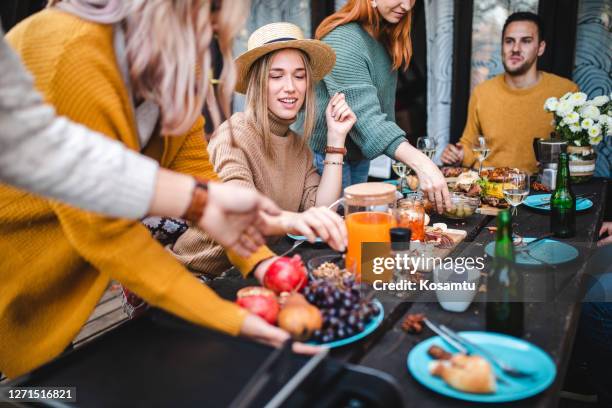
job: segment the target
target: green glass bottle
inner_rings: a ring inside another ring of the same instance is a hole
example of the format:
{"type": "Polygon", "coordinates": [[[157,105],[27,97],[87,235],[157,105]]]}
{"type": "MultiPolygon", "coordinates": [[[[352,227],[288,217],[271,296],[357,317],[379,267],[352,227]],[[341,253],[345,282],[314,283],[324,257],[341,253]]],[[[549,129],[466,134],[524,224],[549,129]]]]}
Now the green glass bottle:
{"type": "Polygon", "coordinates": [[[488,331],[493,331],[507,334],[518,337],[522,336],[523,332],[524,306],[522,301],[523,287],[522,276],[515,266],[514,259],[514,248],[512,240],[512,226],[511,215],[507,209],[499,213],[497,217],[497,229],[495,245],[495,253],[487,282],[486,325],[488,331]]]}
{"type": "Polygon", "coordinates": [[[556,186],[555,190],[551,196],[550,205],[551,209],[550,222],[550,229],[555,237],[564,238],[574,237],[576,230],[576,221],[575,217],[576,201],[575,196],[571,188],[570,182],[569,161],[567,153],[562,152],[559,156],[558,171],[556,181],[556,186]]]}

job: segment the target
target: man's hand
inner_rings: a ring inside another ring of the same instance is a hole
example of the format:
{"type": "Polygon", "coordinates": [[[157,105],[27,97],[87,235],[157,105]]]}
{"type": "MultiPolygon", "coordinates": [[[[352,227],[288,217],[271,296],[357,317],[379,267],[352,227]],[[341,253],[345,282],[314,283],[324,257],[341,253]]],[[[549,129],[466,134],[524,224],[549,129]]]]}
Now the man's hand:
{"type": "Polygon", "coordinates": [[[607,237],[601,239],[597,242],[597,246],[600,247],[607,245],[612,244],[612,222],[604,222],[599,232],[599,237],[601,238],[606,233],[607,237]]]}
{"type": "Polygon", "coordinates": [[[261,214],[276,215],[280,214],[280,209],[269,199],[252,189],[239,186],[210,182],[208,186],[208,201],[203,216],[198,225],[207,232],[216,241],[226,248],[234,250],[240,256],[247,257],[265,243],[261,229],[261,214]]]}
{"type": "Polygon", "coordinates": [[[444,150],[441,156],[442,162],[447,165],[461,165],[464,156],[464,152],[461,144],[454,145],[449,143],[444,150]]]}

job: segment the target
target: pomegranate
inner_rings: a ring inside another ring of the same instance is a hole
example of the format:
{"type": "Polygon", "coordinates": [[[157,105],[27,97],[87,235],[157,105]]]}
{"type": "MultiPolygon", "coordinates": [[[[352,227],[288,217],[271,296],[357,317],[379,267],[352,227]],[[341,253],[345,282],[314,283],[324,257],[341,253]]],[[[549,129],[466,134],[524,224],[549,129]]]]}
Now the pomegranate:
{"type": "Polygon", "coordinates": [[[306,270],[300,256],[295,254],[292,258],[286,257],[281,257],[274,261],[268,268],[264,277],[264,286],[278,294],[282,292],[291,292],[298,291],[306,286],[308,279],[306,270]]]}
{"type": "Polygon", "coordinates": [[[246,287],[238,291],[236,303],[241,307],[261,317],[269,323],[271,324],[275,324],[277,320],[280,308],[274,292],[262,287],[252,286],[254,287],[246,287]]]}

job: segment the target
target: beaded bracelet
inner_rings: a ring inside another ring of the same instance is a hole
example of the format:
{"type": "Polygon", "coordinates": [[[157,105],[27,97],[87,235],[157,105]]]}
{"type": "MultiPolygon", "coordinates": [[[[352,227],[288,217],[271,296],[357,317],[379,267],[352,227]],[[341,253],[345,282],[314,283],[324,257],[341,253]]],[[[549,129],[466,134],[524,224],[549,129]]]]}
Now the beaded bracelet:
{"type": "Polygon", "coordinates": [[[344,163],[343,161],[341,162],[326,160],[323,161],[324,165],[338,165],[342,166],[344,163]]]}

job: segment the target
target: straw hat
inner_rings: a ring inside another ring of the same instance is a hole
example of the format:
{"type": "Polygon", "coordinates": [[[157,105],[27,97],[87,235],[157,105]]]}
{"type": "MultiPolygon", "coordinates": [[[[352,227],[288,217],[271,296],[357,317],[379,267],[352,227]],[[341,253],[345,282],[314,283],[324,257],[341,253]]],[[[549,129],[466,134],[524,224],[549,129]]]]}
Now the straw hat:
{"type": "Polygon", "coordinates": [[[309,57],[312,69],[314,82],[318,81],[331,71],[335,63],[336,57],[335,53],[331,47],[319,40],[305,39],[302,30],[297,26],[293,24],[284,22],[272,23],[261,27],[250,35],[247,46],[247,51],[236,58],[237,78],[236,91],[240,93],[246,93],[248,82],[248,74],[251,67],[254,62],[261,57],[269,53],[280,49],[293,48],[304,51],[309,57]]]}

